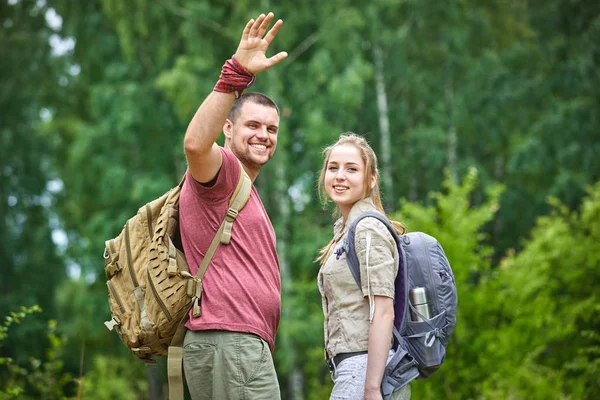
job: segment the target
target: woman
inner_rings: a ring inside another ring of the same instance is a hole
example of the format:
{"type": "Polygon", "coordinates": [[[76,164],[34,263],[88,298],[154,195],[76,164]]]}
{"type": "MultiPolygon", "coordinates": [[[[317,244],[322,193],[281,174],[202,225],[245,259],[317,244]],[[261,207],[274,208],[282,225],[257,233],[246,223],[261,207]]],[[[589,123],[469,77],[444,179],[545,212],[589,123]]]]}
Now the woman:
{"type": "MultiPolygon", "coordinates": [[[[355,242],[361,270],[362,291],[357,285],[348,267],[342,247],[349,227],[353,220],[365,211],[377,211],[384,213],[380,196],[376,155],[364,138],[352,133],[341,134],[338,141],[324,150],[324,163],[319,180],[319,192],[323,201],[332,200],[337,206],[337,212],[341,217],[334,223],[334,236],[331,242],[321,250],[317,260],[322,264],[317,278],[324,311],[325,349],[334,384],[330,399],[382,399],[381,384],[386,364],[393,353],[391,346],[392,342],[394,282],[396,275],[399,255],[393,238],[382,223],[372,218],[365,218],[357,225],[355,242]]],[[[392,394],[392,399],[410,399],[410,384],[392,394]]],[[[405,228],[399,223],[391,221],[400,235],[406,232],[405,228]]]]}

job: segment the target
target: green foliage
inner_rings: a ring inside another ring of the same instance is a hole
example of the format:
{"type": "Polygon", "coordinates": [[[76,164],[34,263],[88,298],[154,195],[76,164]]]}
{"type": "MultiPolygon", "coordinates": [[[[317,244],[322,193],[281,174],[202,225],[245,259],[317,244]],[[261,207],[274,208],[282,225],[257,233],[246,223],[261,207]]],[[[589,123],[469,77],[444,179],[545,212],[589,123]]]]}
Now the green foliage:
{"type": "Polygon", "coordinates": [[[535,399],[556,398],[593,399],[599,397],[600,363],[600,328],[598,283],[600,279],[600,182],[588,189],[588,196],[584,199],[579,211],[570,211],[563,203],[551,198],[552,211],[549,216],[540,217],[528,240],[524,243],[523,251],[504,258],[496,277],[499,285],[493,285],[498,290],[493,296],[501,300],[494,301],[494,310],[501,307],[502,313],[495,326],[495,336],[511,339],[498,341],[490,357],[494,358],[495,374],[486,379],[482,388],[483,393],[497,393],[499,398],[514,393],[521,393],[518,397],[535,399]]]}
{"type": "MultiPolygon", "coordinates": [[[[392,163],[379,167],[393,178],[393,190],[384,194],[390,212],[414,230],[422,230],[438,236],[455,267],[459,288],[459,325],[445,366],[431,380],[414,383],[414,398],[464,398],[595,397],[598,384],[598,333],[594,273],[583,265],[597,265],[598,251],[594,241],[595,188],[576,214],[588,186],[600,180],[599,95],[600,3],[588,0],[472,1],[457,2],[385,0],[375,2],[294,0],[269,5],[285,23],[271,51],[289,51],[288,60],[259,76],[253,89],[271,95],[281,107],[282,119],[278,151],[255,182],[277,232],[283,269],[283,313],[275,356],[284,398],[326,398],[331,382],[323,363],[321,309],[315,279],[319,267],[312,260],[331,235],[331,213],[322,210],[313,186],[322,162],[320,150],[348,129],[365,135],[381,157],[389,149],[392,163]],[[383,79],[391,135],[390,148],[382,149],[381,115],[374,79],[383,79]],[[533,230],[536,217],[547,215],[552,224],[533,230]],[[568,230],[578,234],[558,244],[550,240],[568,230]],[[375,68],[375,48],[382,51],[382,68],[375,68]],[[562,205],[550,206],[547,196],[554,196],[562,205]],[[565,284],[555,279],[565,269],[565,284]],[[532,276],[521,270],[526,263],[532,276]]],[[[90,392],[109,393],[96,380],[113,379],[108,366],[128,356],[100,322],[108,317],[101,255],[105,240],[116,235],[135,210],[176,184],[186,168],[181,140],[193,112],[215,83],[223,61],[235,51],[241,26],[266,8],[253,2],[208,1],[23,0],[0,2],[0,116],[0,251],[2,266],[0,316],[8,313],[13,304],[40,305],[70,338],[64,357],[64,369],[74,376],[80,372],[80,345],[85,344],[84,371],[93,371],[90,392]],[[53,45],[60,39],[72,39],[74,48],[58,55],[53,45]],[[56,244],[51,238],[65,232],[68,242],[56,244]],[[67,268],[80,272],[80,279],[67,278],[67,268]],[[52,11],[63,23],[50,25],[52,11]]],[[[2,356],[18,359],[39,358],[50,345],[45,322],[32,319],[5,338],[2,356]],[[36,337],[31,354],[19,344],[28,337],[36,337]]],[[[117,369],[131,380],[126,393],[147,393],[143,384],[120,365],[117,369]]]]}
{"type": "MultiPolygon", "coordinates": [[[[54,32],[45,22],[46,2],[24,1],[12,2],[2,1],[0,5],[0,139],[0,261],[3,275],[0,279],[0,315],[7,315],[18,303],[29,307],[37,304],[52,316],[55,308],[47,291],[66,276],[59,252],[52,240],[52,230],[59,227],[59,218],[53,207],[56,203],[56,194],[50,183],[60,183],[54,173],[52,152],[55,147],[52,138],[45,136],[41,128],[45,119],[51,118],[54,111],[54,104],[60,97],[60,82],[68,82],[70,76],[64,71],[66,64],[64,57],[54,57],[48,43],[54,32]]],[[[25,351],[15,346],[20,335],[29,335],[42,338],[31,343],[30,354],[41,355],[46,345],[45,336],[46,327],[44,322],[34,318],[28,324],[17,327],[14,334],[6,339],[3,355],[7,355],[15,359],[26,356],[25,351]]]]}
{"type": "Polygon", "coordinates": [[[459,187],[448,179],[445,184],[447,194],[434,193],[435,205],[428,207],[409,203],[403,205],[400,213],[390,216],[404,222],[410,230],[422,230],[438,237],[453,267],[459,293],[459,310],[457,327],[444,366],[431,379],[413,382],[413,394],[419,398],[473,398],[480,396],[491,399],[519,398],[536,399],[556,398],[591,399],[598,397],[599,329],[597,287],[600,255],[598,222],[600,218],[600,182],[588,190],[589,196],[583,201],[580,212],[572,212],[555,198],[550,201],[554,210],[549,216],[539,218],[535,228],[519,253],[512,253],[504,259],[499,269],[490,269],[491,250],[482,229],[496,211],[502,187],[493,187],[488,193],[488,200],[479,207],[473,207],[469,200],[475,190],[476,174],[473,169],[459,187]]]}
{"type": "MultiPolygon", "coordinates": [[[[64,392],[73,380],[70,374],[63,372],[63,361],[66,338],[58,333],[56,321],[52,320],[48,323],[47,335],[50,345],[43,360],[32,357],[28,359],[28,365],[20,365],[12,359],[7,357],[0,357],[0,366],[5,366],[8,371],[0,373],[2,377],[2,384],[0,388],[0,399],[21,399],[25,400],[42,398],[47,399],[67,399],[64,392]]],[[[27,308],[23,306],[20,312],[11,312],[0,327],[0,342],[7,337],[8,328],[14,324],[20,324],[24,318],[33,313],[42,311],[38,305],[27,308]]],[[[24,338],[20,344],[25,348],[30,348],[30,340],[24,338]]]]}
{"type": "Polygon", "coordinates": [[[145,366],[137,360],[119,357],[105,356],[100,355],[95,358],[92,366],[86,374],[83,383],[82,398],[92,398],[98,400],[121,400],[144,399],[148,398],[148,386],[144,374],[145,366]]]}
{"type": "Polygon", "coordinates": [[[42,312],[42,309],[37,305],[30,307],[21,307],[21,310],[18,312],[11,312],[7,317],[6,315],[5,320],[1,326],[0,324],[0,341],[5,339],[7,337],[8,333],[7,333],[10,326],[16,324],[20,324],[25,317],[34,313],[35,312],[42,312]]]}

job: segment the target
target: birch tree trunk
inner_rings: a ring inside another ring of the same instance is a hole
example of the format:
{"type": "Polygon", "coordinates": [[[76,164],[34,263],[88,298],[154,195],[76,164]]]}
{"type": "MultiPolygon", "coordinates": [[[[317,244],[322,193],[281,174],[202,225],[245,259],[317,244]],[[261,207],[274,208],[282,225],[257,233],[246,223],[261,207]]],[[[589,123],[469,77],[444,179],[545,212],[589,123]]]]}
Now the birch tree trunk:
{"type": "Polygon", "coordinates": [[[448,166],[452,180],[456,183],[458,179],[457,154],[457,150],[458,140],[455,121],[454,100],[454,92],[452,84],[452,79],[451,75],[448,79],[446,89],[446,100],[449,120],[448,131],[448,141],[447,154],[448,166]]]}
{"type": "Polygon", "coordinates": [[[451,49],[446,41],[444,47],[447,59],[446,70],[445,98],[448,115],[448,136],[447,159],[449,172],[452,180],[456,183],[458,180],[457,153],[458,140],[456,127],[455,112],[453,79],[453,71],[451,49]]]}
{"type": "Polygon", "coordinates": [[[385,80],[383,60],[381,48],[378,43],[373,42],[373,59],[375,74],[378,118],[380,131],[380,169],[381,167],[380,177],[382,181],[384,194],[383,198],[386,211],[391,211],[394,205],[393,199],[394,197],[392,176],[391,153],[390,125],[389,120],[387,95],[385,89],[385,80]]]}

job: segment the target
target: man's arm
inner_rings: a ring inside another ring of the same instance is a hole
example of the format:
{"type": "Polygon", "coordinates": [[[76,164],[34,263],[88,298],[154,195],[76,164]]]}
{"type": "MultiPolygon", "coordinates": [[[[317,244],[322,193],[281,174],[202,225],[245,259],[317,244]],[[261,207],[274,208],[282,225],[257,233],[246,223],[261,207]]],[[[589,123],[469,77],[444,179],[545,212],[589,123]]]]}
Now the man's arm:
{"type": "MultiPolygon", "coordinates": [[[[234,93],[223,93],[213,91],[203,102],[195,114],[187,129],[184,140],[184,148],[190,171],[195,180],[203,183],[208,182],[214,178],[222,165],[222,155],[215,141],[221,133],[235,98],[234,93]]],[[[267,30],[274,16],[272,12],[267,15],[261,14],[256,20],[251,19],[244,29],[241,40],[235,54],[237,61],[250,72],[255,75],[278,63],[287,57],[287,52],[281,52],[269,58],[265,57],[268,47],[277,34],[284,21],[278,20],[267,34],[267,30]]]]}

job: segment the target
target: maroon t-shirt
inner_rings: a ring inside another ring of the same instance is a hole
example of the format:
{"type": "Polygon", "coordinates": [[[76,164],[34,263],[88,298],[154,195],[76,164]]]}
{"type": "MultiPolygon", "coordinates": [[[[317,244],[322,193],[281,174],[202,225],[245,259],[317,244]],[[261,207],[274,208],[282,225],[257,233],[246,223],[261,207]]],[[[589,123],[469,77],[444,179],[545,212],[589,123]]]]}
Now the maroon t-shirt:
{"type": "MultiPolygon", "coordinates": [[[[202,314],[199,318],[193,318],[190,311],[190,319],[185,326],[192,330],[222,330],[253,333],[264,339],[273,350],[275,337],[280,317],[280,271],[274,230],[254,185],[249,200],[233,222],[231,244],[218,246],[203,279],[202,314]]],[[[215,184],[209,188],[196,182],[188,170],[180,199],[180,227],[183,246],[191,272],[195,274],[226,214],[230,198],[237,184],[240,172],[240,165],[230,150],[221,148],[223,156],[223,163],[215,184]]]]}

